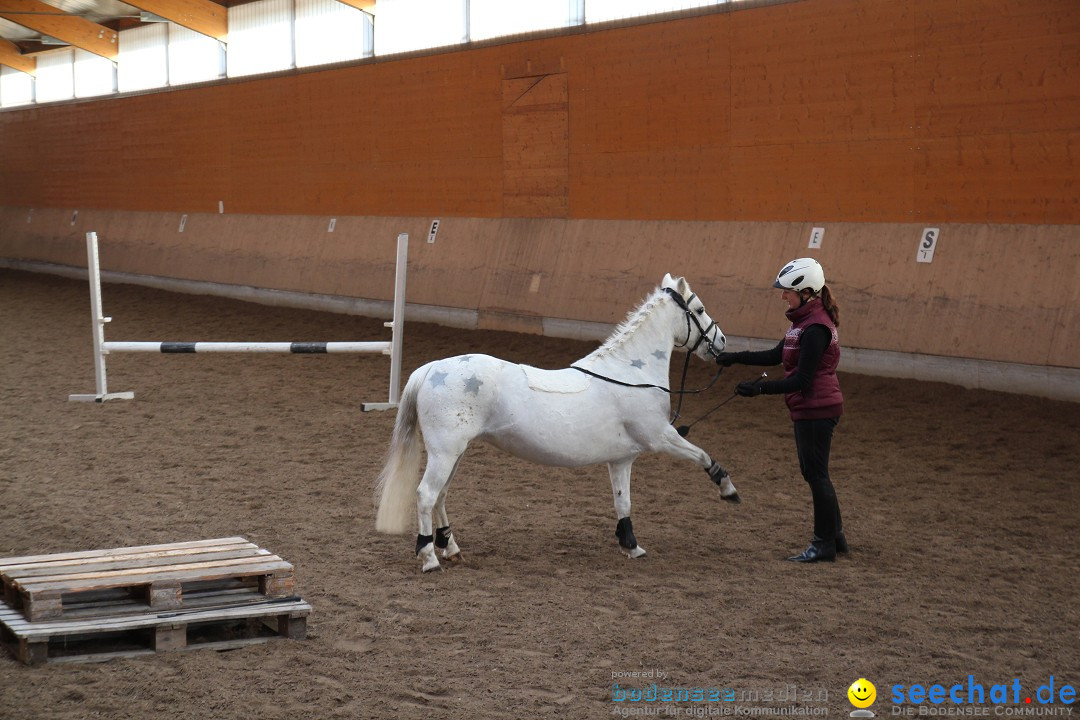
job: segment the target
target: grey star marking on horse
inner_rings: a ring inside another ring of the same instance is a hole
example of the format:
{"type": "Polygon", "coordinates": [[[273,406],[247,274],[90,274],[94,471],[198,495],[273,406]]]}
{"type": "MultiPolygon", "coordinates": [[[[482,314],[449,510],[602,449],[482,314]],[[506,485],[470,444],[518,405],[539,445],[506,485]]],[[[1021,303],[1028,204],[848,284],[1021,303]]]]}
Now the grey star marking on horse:
{"type": "Polygon", "coordinates": [[[471,355],[466,355],[459,358],[459,362],[464,363],[469,363],[471,360],[471,355]]]}
{"type": "Polygon", "coordinates": [[[478,395],[480,387],[484,384],[476,375],[474,375],[465,381],[465,385],[464,387],[465,391],[473,393],[474,395],[478,395]]]}
{"type": "Polygon", "coordinates": [[[448,375],[447,373],[439,371],[435,371],[429,378],[430,383],[432,387],[445,386],[445,380],[448,375]]]}
{"type": "Polygon", "coordinates": [[[632,367],[634,367],[640,369],[644,367],[644,362],[639,359],[635,359],[630,363],[632,367]]]}
{"type": "Polygon", "coordinates": [[[659,360],[663,360],[667,358],[667,353],[661,350],[657,350],[651,354],[659,360]]]}

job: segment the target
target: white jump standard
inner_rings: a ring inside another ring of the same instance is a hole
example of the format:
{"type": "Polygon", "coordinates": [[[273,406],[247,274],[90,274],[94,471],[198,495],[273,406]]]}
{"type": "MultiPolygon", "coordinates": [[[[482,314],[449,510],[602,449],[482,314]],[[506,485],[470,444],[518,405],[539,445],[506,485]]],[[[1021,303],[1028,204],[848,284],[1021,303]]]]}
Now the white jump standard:
{"type": "Polygon", "coordinates": [[[100,402],[116,399],[133,399],[134,391],[108,393],[105,356],[113,352],[134,352],[172,354],[207,353],[281,353],[304,354],[379,353],[391,356],[389,399],[387,403],[362,403],[362,410],[383,410],[397,407],[400,396],[400,376],[404,315],[408,235],[404,233],[398,235],[392,320],[383,324],[391,330],[391,341],[347,342],[200,342],[108,341],[104,340],[104,325],[113,319],[102,315],[99,258],[96,232],[88,232],[86,236],[88,261],[96,385],[96,394],[69,394],[69,401],[100,402]]]}

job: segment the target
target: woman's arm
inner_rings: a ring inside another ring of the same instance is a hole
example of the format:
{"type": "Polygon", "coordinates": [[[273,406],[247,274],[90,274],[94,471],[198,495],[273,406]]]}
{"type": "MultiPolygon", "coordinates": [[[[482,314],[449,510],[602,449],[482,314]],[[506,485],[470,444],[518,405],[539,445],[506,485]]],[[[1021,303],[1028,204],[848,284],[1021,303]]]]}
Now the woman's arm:
{"type": "Polygon", "coordinates": [[[719,363],[728,366],[732,364],[741,364],[759,366],[772,366],[780,364],[782,360],[782,351],[784,342],[782,339],[775,347],[768,350],[758,351],[743,351],[731,353],[722,353],[719,363]]]}
{"type": "Polygon", "coordinates": [[[765,381],[758,383],[763,394],[785,394],[795,392],[807,392],[811,387],[814,376],[819,366],[825,351],[832,339],[831,331],[825,325],[815,324],[804,329],[800,339],[800,349],[799,362],[795,373],[784,379],[773,381],[765,381]]]}

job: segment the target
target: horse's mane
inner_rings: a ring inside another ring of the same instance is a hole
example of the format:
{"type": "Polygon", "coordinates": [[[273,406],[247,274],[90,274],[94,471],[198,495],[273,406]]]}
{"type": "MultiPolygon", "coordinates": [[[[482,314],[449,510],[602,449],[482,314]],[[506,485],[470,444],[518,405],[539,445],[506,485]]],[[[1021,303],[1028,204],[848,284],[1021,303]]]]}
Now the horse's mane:
{"type": "Polygon", "coordinates": [[[630,335],[641,326],[645,319],[649,317],[664,296],[662,288],[657,287],[635,308],[630,311],[622,322],[618,325],[610,336],[594,351],[586,357],[593,359],[597,359],[605,356],[617,350],[630,335]]]}

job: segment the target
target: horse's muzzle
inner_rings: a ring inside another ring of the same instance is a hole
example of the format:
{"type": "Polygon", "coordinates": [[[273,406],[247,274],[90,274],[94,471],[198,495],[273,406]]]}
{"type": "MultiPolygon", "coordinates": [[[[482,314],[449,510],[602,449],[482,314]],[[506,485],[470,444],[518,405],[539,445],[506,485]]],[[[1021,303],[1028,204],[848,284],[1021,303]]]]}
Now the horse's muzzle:
{"type": "Polygon", "coordinates": [[[709,340],[708,347],[708,353],[714,357],[719,357],[720,354],[726,346],[726,338],[717,326],[714,337],[709,340]]]}

